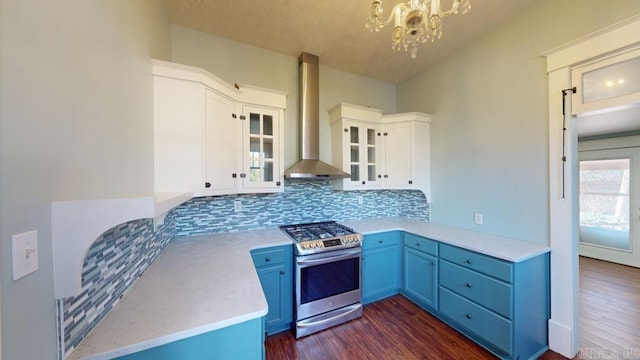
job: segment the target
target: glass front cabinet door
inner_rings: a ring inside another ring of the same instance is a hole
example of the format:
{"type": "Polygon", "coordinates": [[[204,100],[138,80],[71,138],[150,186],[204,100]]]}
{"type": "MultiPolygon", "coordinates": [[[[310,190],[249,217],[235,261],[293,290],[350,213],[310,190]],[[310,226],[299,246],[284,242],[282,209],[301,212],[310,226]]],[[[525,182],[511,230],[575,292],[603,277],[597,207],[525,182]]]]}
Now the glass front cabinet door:
{"type": "Polygon", "coordinates": [[[351,176],[348,180],[348,186],[352,188],[374,188],[379,186],[381,182],[381,177],[378,162],[381,150],[380,145],[381,140],[380,135],[380,124],[366,123],[354,121],[345,121],[345,130],[344,151],[348,152],[344,157],[345,163],[343,167],[348,170],[351,176]]]}
{"type": "Polygon", "coordinates": [[[278,110],[266,108],[245,106],[243,108],[243,168],[240,174],[241,179],[244,188],[279,188],[281,185],[279,155],[279,140],[280,117],[278,110]]]}

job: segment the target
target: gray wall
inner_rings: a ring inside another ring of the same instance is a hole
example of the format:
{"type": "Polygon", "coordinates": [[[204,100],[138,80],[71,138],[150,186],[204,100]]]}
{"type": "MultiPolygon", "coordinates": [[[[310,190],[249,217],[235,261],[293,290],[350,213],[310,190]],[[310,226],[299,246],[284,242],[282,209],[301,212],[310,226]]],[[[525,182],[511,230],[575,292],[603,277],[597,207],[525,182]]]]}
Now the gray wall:
{"type": "MultiPolygon", "coordinates": [[[[284,124],[284,155],[285,169],[299,159],[298,141],[298,123],[297,56],[284,55],[173,24],[172,29],[172,61],[203,68],[229,83],[244,83],[288,92],[287,105],[284,124]]],[[[370,106],[382,109],[386,113],[394,113],[396,108],[396,88],[394,84],[380,81],[323,66],[320,57],[320,159],[326,162],[331,163],[330,128],[327,110],[341,102],[346,102],[364,106],[370,106]]]]}
{"type": "Polygon", "coordinates": [[[397,88],[397,107],[399,111],[420,111],[434,114],[431,128],[432,184],[431,221],[543,243],[548,241],[548,115],[547,83],[545,59],[538,54],[640,12],[640,0],[617,0],[604,3],[594,0],[546,0],[536,2],[531,9],[499,26],[487,35],[430,66],[421,73],[399,84],[397,88]],[[484,212],[484,225],[478,226],[473,223],[473,212],[484,212]]]}
{"type": "Polygon", "coordinates": [[[153,192],[152,93],[149,57],[170,59],[170,30],[164,9],[158,0],[139,0],[88,1],[80,0],[56,1],[1,0],[0,25],[0,191],[0,257],[2,280],[2,353],[4,359],[56,359],[56,330],[53,280],[50,207],[52,201],[134,196],[153,192]],[[39,270],[15,282],[11,278],[11,234],[38,229],[39,270]]]}

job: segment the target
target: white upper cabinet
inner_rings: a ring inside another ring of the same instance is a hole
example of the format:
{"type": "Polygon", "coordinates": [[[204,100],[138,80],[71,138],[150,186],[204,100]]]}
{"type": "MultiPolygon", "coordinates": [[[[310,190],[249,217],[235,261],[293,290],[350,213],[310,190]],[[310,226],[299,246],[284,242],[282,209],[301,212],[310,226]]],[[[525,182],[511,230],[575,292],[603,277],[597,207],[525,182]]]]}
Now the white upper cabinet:
{"type": "Polygon", "coordinates": [[[428,201],[431,201],[430,160],[430,129],[431,117],[427,114],[415,112],[410,113],[390,114],[382,117],[384,146],[384,171],[383,176],[385,189],[414,189],[423,191],[428,201]]]}
{"type": "Polygon", "coordinates": [[[346,104],[340,104],[329,111],[332,137],[332,160],[333,166],[340,168],[351,175],[350,178],[334,180],[334,187],[341,190],[367,190],[380,188],[382,183],[381,166],[382,157],[381,120],[382,114],[381,110],[346,104]]]}
{"type": "Polygon", "coordinates": [[[155,192],[192,191],[195,196],[264,192],[283,191],[282,172],[283,152],[281,138],[283,131],[282,121],[286,104],[286,93],[244,85],[231,86],[202,69],[161,61],[153,61],[154,96],[154,148],[155,192]]]}
{"type": "Polygon", "coordinates": [[[342,103],[329,110],[332,132],[333,165],[339,167],[351,174],[351,178],[334,180],[334,187],[341,190],[404,189],[415,189],[423,191],[430,201],[430,116],[422,113],[410,113],[383,115],[381,110],[342,103]]]}
{"type": "Polygon", "coordinates": [[[588,114],[594,112],[612,110],[618,110],[629,106],[640,105],[640,49],[630,50],[572,69],[572,83],[577,89],[577,94],[573,96],[572,110],[573,114],[588,114]]]}

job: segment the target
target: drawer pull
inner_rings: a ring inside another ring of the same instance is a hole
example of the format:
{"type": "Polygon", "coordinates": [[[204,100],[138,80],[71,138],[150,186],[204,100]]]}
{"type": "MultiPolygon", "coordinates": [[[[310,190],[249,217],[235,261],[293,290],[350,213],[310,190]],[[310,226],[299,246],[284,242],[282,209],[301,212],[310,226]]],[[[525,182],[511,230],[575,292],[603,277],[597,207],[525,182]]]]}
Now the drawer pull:
{"type": "Polygon", "coordinates": [[[472,284],[471,283],[467,283],[464,285],[468,288],[471,288],[472,286],[472,284]]]}
{"type": "Polygon", "coordinates": [[[285,273],[284,269],[283,271],[282,269],[280,272],[281,275],[284,275],[285,273]]]}
{"type": "Polygon", "coordinates": [[[379,244],[383,243],[383,240],[378,240],[378,243],[381,243],[379,244]]]}
{"type": "Polygon", "coordinates": [[[472,318],[471,314],[467,314],[464,316],[468,319],[471,319],[472,318]]]}
{"type": "Polygon", "coordinates": [[[420,245],[420,243],[418,242],[416,242],[416,246],[419,247],[420,245]]]}
{"type": "Polygon", "coordinates": [[[470,264],[473,262],[469,259],[468,259],[466,260],[465,261],[466,264],[470,264]]]}
{"type": "Polygon", "coordinates": [[[271,261],[270,257],[266,257],[265,260],[265,262],[270,262],[271,261]]]}

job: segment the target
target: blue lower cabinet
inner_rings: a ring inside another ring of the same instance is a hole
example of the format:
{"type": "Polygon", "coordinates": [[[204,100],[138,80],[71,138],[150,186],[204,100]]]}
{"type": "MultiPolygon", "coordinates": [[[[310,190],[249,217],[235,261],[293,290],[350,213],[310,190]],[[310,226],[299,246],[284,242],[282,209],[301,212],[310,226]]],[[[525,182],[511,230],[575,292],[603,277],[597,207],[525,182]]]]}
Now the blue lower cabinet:
{"type": "Polygon", "coordinates": [[[173,360],[177,359],[184,360],[234,360],[238,359],[257,360],[264,359],[264,330],[262,317],[252,320],[173,342],[132,354],[116,358],[120,360],[173,360]]]}
{"type": "Polygon", "coordinates": [[[438,284],[437,280],[438,268],[438,263],[437,258],[411,247],[405,245],[404,250],[404,281],[402,291],[403,295],[422,307],[431,310],[437,309],[437,294],[438,284]]]}
{"type": "Polygon", "coordinates": [[[547,350],[549,307],[549,254],[545,253],[523,261],[515,263],[506,261],[445,244],[441,244],[440,251],[439,297],[440,301],[439,313],[443,320],[487,349],[503,359],[535,359],[547,350]]]}
{"type": "Polygon", "coordinates": [[[363,243],[362,284],[363,303],[366,304],[391,296],[398,294],[401,286],[401,253],[402,233],[397,231],[365,235],[363,243]]]}
{"type": "Polygon", "coordinates": [[[255,250],[251,252],[252,257],[267,301],[269,310],[265,320],[265,329],[268,335],[270,335],[290,329],[293,319],[293,273],[292,269],[293,263],[292,246],[281,246],[255,250]]]}

